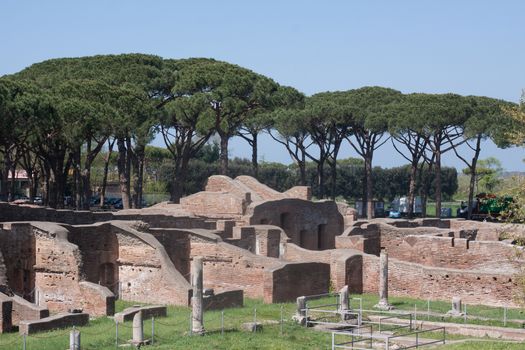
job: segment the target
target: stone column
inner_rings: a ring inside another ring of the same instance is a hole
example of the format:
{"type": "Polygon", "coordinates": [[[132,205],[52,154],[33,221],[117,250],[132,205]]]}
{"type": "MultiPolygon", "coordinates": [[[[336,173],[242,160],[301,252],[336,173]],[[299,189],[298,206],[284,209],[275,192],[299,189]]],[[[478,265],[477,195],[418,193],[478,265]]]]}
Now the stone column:
{"type": "Polygon", "coordinates": [[[194,257],[192,265],[192,273],[191,277],[193,292],[191,300],[192,306],[192,330],[193,334],[204,334],[203,317],[203,261],[202,257],[194,257]]]}
{"type": "Polygon", "coordinates": [[[373,307],[383,310],[390,310],[394,307],[388,303],[388,254],[386,250],[382,247],[380,254],[379,282],[379,299],[380,297],[379,303],[373,307]]]}
{"type": "Polygon", "coordinates": [[[463,316],[464,314],[462,310],[462,301],[460,297],[453,297],[452,300],[452,309],[446,313],[452,316],[463,316]]]}
{"type": "Polygon", "coordinates": [[[133,320],[133,324],[132,343],[134,344],[138,344],[142,345],[144,342],[143,321],[143,315],[141,310],[134,315],[133,320]]]}
{"type": "Polygon", "coordinates": [[[297,322],[301,325],[306,325],[306,310],[305,312],[306,306],[306,297],[302,296],[296,299],[297,306],[296,313],[292,318],[293,320],[297,322]]]}
{"type": "Polygon", "coordinates": [[[346,312],[349,310],[348,304],[349,306],[349,294],[348,287],[346,284],[339,292],[339,311],[341,315],[341,318],[343,321],[349,319],[350,314],[349,316],[346,312]]]}
{"type": "Polygon", "coordinates": [[[80,350],[81,348],[80,341],[81,343],[80,331],[76,330],[72,330],[71,332],[70,330],[70,336],[69,341],[70,345],[69,346],[69,350],[80,350]]]}

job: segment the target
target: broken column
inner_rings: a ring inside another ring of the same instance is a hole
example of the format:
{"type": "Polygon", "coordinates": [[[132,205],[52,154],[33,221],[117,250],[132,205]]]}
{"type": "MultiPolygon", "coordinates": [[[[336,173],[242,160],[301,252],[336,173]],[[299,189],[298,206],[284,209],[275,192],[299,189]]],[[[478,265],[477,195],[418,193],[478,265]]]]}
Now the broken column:
{"type": "Polygon", "coordinates": [[[134,315],[133,320],[133,329],[132,344],[139,345],[145,344],[144,343],[143,321],[143,315],[141,310],[134,315]]]}
{"type": "Polygon", "coordinates": [[[452,300],[452,309],[447,312],[448,315],[455,316],[463,316],[462,307],[462,302],[460,297],[453,297],[452,300]]]}
{"type": "Polygon", "coordinates": [[[191,300],[192,306],[192,330],[193,334],[204,334],[203,317],[203,261],[202,257],[194,257],[192,265],[192,279],[191,277],[193,292],[191,300]]]}
{"type": "Polygon", "coordinates": [[[383,310],[392,310],[393,306],[388,303],[388,254],[386,249],[382,248],[380,254],[379,282],[379,299],[380,297],[379,303],[374,306],[375,308],[383,310]]]}
{"type": "Polygon", "coordinates": [[[297,298],[297,307],[296,314],[291,318],[295,321],[301,325],[306,325],[307,318],[306,315],[306,296],[302,296],[297,298]]]}
{"type": "Polygon", "coordinates": [[[73,329],[70,333],[69,344],[70,342],[69,349],[70,350],[79,350],[81,349],[80,340],[81,342],[80,331],[73,329]]]}
{"type": "Polygon", "coordinates": [[[346,284],[339,292],[339,312],[343,321],[349,319],[349,313],[348,315],[349,307],[349,296],[348,287],[346,284]]]}

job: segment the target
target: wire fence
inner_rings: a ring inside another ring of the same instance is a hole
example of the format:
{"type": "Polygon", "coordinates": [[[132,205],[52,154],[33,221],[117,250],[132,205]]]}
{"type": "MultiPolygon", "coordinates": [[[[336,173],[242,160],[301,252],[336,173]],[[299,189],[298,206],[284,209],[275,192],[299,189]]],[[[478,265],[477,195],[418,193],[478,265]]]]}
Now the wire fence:
{"type": "MultiPolygon", "coordinates": [[[[79,349],[87,350],[113,347],[117,349],[124,345],[132,343],[134,330],[142,328],[144,341],[150,344],[171,344],[183,337],[189,337],[194,335],[192,328],[192,314],[188,311],[181,311],[170,314],[166,317],[151,317],[142,319],[142,327],[134,326],[132,321],[121,322],[105,320],[101,323],[89,326],[67,328],[53,331],[24,335],[12,335],[7,339],[0,337],[0,349],[5,350],[15,349],[28,350],[68,349],[72,346],[70,334],[73,330],[80,333],[81,344],[76,344],[79,349]]],[[[256,308],[250,310],[232,309],[205,312],[203,318],[204,334],[224,336],[230,332],[246,331],[261,332],[261,325],[264,330],[272,329],[277,334],[283,335],[285,324],[293,322],[284,317],[285,312],[282,306],[276,305],[277,308],[268,311],[266,306],[263,311],[256,308]]]]}

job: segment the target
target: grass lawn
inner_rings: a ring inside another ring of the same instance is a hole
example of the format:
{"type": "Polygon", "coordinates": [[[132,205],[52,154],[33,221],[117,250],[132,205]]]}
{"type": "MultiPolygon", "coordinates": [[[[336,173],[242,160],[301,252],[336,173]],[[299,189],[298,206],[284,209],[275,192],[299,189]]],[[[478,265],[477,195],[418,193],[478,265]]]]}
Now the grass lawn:
{"type": "MultiPolygon", "coordinates": [[[[168,307],[168,317],[155,319],[155,344],[145,348],[150,350],[163,349],[325,349],[330,347],[331,334],[304,328],[295,324],[290,320],[295,311],[295,303],[277,304],[265,304],[258,300],[247,299],[243,308],[224,310],[224,324],[225,332],[221,335],[221,311],[205,312],[205,325],[208,335],[188,337],[190,308],[181,307],[168,307]],[[252,322],[255,317],[265,325],[261,332],[251,333],[240,331],[240,325],[245,322],[252,322]],[[282,333],[280,323],[281,309],[284,319],[282,333]],[[266,323],[273,320],[272,324],[266,323]]],[[[105,317],[91,321],[88,327],[80,327],[82,342],[82,349],[115,349],[115,325],[113,320],[105,317]]],[[[68,348],[69,329],[40,333],[27,337],[27,350],[52,350],[68,348]]],[[[524,345],[507,344],[495,341],[470,344],[452,344],[444,349],[525,349],[524,345]]],[[[22,337],[17,333],[0,334],[0,350],[22,349],[22,337]]],[[[401,310],[413,310],[415,302],[419,309],[426,310],[426,302],[408,298],[390,298],[391,303],[401,310]]],[[[119,343],[122,344],[132,337],[131,321],[119,325],[119,343]]],[[[470,306],[472,312],[496,317],[502,309],[470,306]]],[[[362,295],[363,309],[370,309],[378,301],[375,295],[362,295]]],[[[434,312],[445,312],[451,307],[445,302],[432,302],[431,306],[434,312]]],[[[144,332],[146,338],[151,338],[151,320],[144,320],[144,332]]],[[[136,303],[117,301],[117,312],[136,303]]],[[[523,314],[518,310],[509,310],[509,318],[524,318],[523,314]]],[[[457,340],[463,337],[447,335],[448,340],[457,340]]],[[[353,307],[358,308],[358,302],[353,300],[353,307]]],[[[425,335],[430,338],[435,335],[425,335]]]]}

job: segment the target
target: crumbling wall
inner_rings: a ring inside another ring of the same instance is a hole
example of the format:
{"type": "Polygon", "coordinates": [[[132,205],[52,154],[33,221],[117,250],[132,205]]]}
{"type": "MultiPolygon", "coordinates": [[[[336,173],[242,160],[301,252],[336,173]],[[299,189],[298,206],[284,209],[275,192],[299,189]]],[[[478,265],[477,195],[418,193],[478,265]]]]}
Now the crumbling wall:
{"type": "Polygon", "coordinates": [[[119,253],[118,266],[118,271],[120,286],[120,297],[124,300],[163,304],[188,305],[191,294],[191,286],[175,267],[162,244],[151,234],[135,230],[124,222],[115,221],[111,223],[112,233],[117,236],[119,253]]]}
{"type": "Polygon", "coordinates": [[[360,259],[355,259],[361,255],[360,251],[349,249],[338,249],[319,251],[313,251],[302,248],[292,243],[287,243],[284,248],[282,258],[288,261],[301,262],[309,261],[314,262],[321,262],[330,265],[330,278],[332,286],[338,290],[347,285],[351,286],[351,292],[362,290],[362,281],[361,272],[362,268],[360,259]]]}
{"type": "Polygon", "coordinates": [[[80,284],[82,277],[81,273],[82,259],[78,246],[68,241],[69,231],[63,227],[49,223],[31,223],[32,230],[36,243],[35,268],[35,304],[45,306],[52,312],[62,312],[72,309],[82,309],[94,316],[107,315],[114,311],[114,297],[107,288],[99,286],[99,293],[91,292],[87,296],[80,284]],[[104,305],[107,307],[91,307],[95,305],[104,305]],[[84,302],[89,298],[89,303],[84,302]]]}
{"type": "Polygon", "coordinates": [[[307,249],[314,250],[333,249],[335,246],[335,236],[342,233],[344,225],[343,218],[337,209],[335,202],[330,201],[314,202],[297,199],[282,199],[273,201],[266,201],[258,204],[254,203],[248,207],[247,213],[243,218],[244,222],[253,225],[273,225],[281,227],[292,242],[307,249]]]}
{"type": "Polygon", "coordinates": [[[302,295],[313,295],[325,293],[329,290],[330,280],[330,265],[318,262],[314,262],[304,263],[291,263],[283,264],[268,271],[264,275],[264,301],[267,303],[275,303],[291,301],[302,295]]]}
{"type": "Polygon", "coordinates": [[[320,263],[318,270],[311,270],[315,266],[308,262],[292,263],[273,258],[257,255],[246,250],[225,242],[217,235],[205,231],[187,230],[191,235],[191,256],[203,256],[204,282],[206,288],[212,288],[219,291],[237,289],[242,289],[247,297],[254,298],[262,298],[267,303],[288,300],[292,300],[298,296],[317,293],[324,285],[324,292],[328,291],[329,271],[329,265],[320,263]]]}
{"type": "Polygon", "coordinates": [[[517,256],[516,247],[507,243],[491,241],[471,241],[462,238],[429,236],[413,236],[412,235],[404,238],[400,244],[393,248],[388,249],[390,256],[403,261],[412,262],[429,266],[443,267],[461,269],[493,269],[500,270],[506,268],[510,271],[516,270],[510,267],[517,256]]]}
{"type": "MultiPolygon", "coordinates": [[[[408,296],[414,298],[449,301],[453,296],[460,296],[465,302],[498,306],[504,305],[511,306],[517,306],[514,302],[513,295],[517,285],[512,276],[504,272],[495,272],[491,273],[486,271],[452,269],[433,267],[427,267],[416,263],[405,262],[390,258],[388,269],[389,273],[388,286],[390,294],[396,296],[408,296]]],[[[379,271],[379,257],[368,254],[363,254],[363,292],[378,293],[379,271]]]]}

